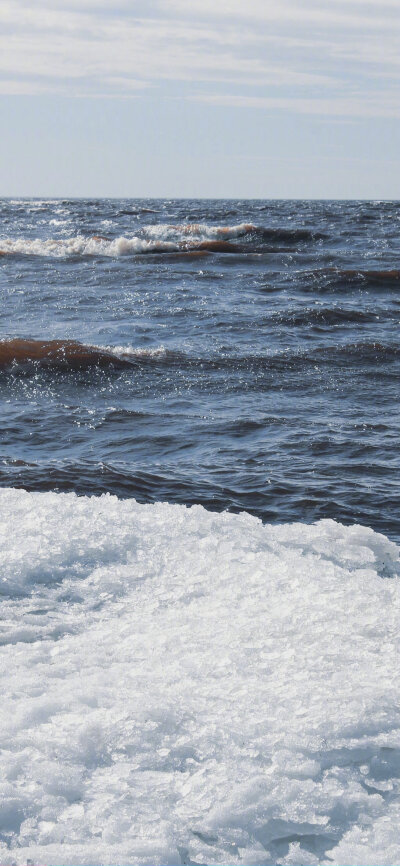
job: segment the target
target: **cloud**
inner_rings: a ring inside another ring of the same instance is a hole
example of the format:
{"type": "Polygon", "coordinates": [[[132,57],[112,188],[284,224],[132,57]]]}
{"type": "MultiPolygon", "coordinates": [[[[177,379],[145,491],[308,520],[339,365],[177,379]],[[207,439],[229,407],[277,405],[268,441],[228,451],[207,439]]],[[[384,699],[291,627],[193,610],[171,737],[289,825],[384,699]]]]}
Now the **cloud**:
{"type": "Polygon", "coordinates": [[[296,112],[302,114],[327,115],[335,117],[389,117],[400,116],[398,100],[393,97],[388,96],[384,100],[378,95],[373,96],[367,95],[363,98],[357,97],[328,98],[282,97],[265,97],[259,96],[203,93],[196,96],[196,100],[216,105],[224,105],[237,107],[258,108],[269,111],[274,110],[296,112]]]}
{"type": "Polygon", "coordinates": [[[136,96],[149,91],[172,97],[177,96],[232,106],[322,114],[397,116],[398,112],[394,91],[398,84],[400,65],[398,49],[399,23],[397,15],[400,0],[271,0],[128,0],[59,0],[38,0],[34,6],[27,0],[4,0],[0,6],[0,93],[64,93],[72,96],[113,94],[121,96],[136,96]]]}

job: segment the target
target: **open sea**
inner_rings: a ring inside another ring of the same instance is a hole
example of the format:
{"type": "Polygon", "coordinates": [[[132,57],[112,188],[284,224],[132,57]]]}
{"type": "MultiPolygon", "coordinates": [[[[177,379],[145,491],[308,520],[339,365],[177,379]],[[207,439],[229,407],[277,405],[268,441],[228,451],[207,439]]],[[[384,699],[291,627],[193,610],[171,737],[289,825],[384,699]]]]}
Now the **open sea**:
{"type": "Polygon", "coordinates": [[[400,203],[391,201],[3,200],[0,204],[0,859],[2,866],[293,866],[397,866],[400,862],[400,566],[400,449],[400,203]]]}
{"type": "Polygon", "coordinates": [[[399,437],[400,203],[375,201],[3,200],[0,207],[1,294],[0,395],[1,401],[0,484],[36,491],[53,490],[91,494],[110,493],[144,502],[199,503],[212,510],[246,511],[268,522],[311,521],[328,516],[348,524],[359,522],[394,537],[399,537],[399,437]],[[67,341],[100,348],[97,354],[81,352],[67,341]],[[30,340],[43,341],[43,351],[37,360],[30,340]]]}

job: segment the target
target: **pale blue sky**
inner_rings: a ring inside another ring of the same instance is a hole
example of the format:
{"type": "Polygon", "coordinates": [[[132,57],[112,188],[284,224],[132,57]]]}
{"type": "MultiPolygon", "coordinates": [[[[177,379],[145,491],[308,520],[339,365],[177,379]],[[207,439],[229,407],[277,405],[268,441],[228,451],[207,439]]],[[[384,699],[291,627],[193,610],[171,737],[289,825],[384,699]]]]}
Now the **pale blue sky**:
{"type": "Polygon", "coordinates": [[[74,196],[297,197],[400,198],[400,0],[128,0],[0,0],[0,195],[74,196]]]}

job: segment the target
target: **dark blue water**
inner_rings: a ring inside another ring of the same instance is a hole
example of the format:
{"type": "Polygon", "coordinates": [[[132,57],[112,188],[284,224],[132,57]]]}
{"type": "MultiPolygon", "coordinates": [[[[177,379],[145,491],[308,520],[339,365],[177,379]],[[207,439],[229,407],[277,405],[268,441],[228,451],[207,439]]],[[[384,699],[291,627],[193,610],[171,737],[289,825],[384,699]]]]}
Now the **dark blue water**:
{"type": "Polygon", "coordinates": [[[84,494],[112,493],[146,502],[200,503],[211,509],[247,510],[267,521],[313,521],[322,517],[366,524],[393,537],[399,537],[399,437],[400,203],[392,202],[53,200],[1,201],[1,297],[0,393],[1,405],[0,484],[32,490],[72,490],[84,494]],[[103,348],[90,356],[66,340],[103,348]],[[47,342],[15,344],[15,338],[47,342]]]}

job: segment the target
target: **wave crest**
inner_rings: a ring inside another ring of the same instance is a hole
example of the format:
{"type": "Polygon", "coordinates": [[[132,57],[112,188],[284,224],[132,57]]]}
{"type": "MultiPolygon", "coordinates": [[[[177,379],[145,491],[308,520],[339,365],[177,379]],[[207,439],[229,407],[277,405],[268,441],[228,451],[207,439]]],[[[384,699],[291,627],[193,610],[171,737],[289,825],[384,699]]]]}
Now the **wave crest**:
{"type": "Polygon", "coordinates": [[[96,255],[113,257],[151,253],[194,252],[192,251],[227,252],[233,251],[237,248],[229,242],[232,239],[244,236],[257,228],[251,224],[242,223],[236,226],[209,226],[205,224],[161,225],[145,226],[132,236],[121,236],[112,239],[102,234],[95,234],[89,237],[80,234],[73,237],[42,239],[7,238],[0,240],[0,255],[21,255],[46,256],[60,258],[78,256],[92,256],[96,255]]]}
{"type": "Polygon", "coordinates": [[[189,223],[187,224],[160,224],[142,226],[135,235],[111,238],[101,234],[94,234],[89,237],[81,234],[75,236],[43,239],[8,238],[0,239],[0,256],[17,255],[46,256],[56,258],[80,256],[105,256],[114,257],[152,253],[186,253],[203,252],[226,253],[238,251],[243,252],[265,252],[265,244],[289,244],[309,242],[324,238],[327,235],[300,228],[266,228],[257,226],[251,223],[242,223],[232,226],[210,225],[203,223],[189,223]],[[244,246],[237,246],[231,242],[242,238],[244,246]]]}
{"type": "Polygon", "coordinates": [[[91,367],[126,366],[130,363],[128,359],[101,347],[85,345],[73,340],[34,340],[17,338],[0,342],[0,369],[14,366],[35,364],[41,366],[55,368],[84,369],[91,367]]]}

